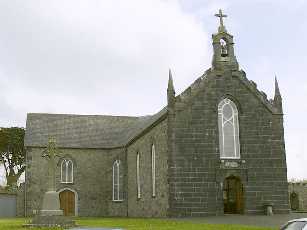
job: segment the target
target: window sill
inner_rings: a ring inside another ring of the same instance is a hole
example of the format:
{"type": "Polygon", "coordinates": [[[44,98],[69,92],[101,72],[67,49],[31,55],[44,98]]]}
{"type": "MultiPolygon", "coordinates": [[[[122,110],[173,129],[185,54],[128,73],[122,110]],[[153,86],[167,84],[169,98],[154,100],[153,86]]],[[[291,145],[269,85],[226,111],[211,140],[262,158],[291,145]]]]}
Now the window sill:
{"type": "Polygon", "coordinates": [[[59,182],[62,184],[74,184],[74,182],[59,182]]]}
{"type": "Polygon", "coordinates": [[[239,160],[242,158],[240,157],[220,157],[220,160],[239,160]]]}
{"type": "Polygon", "coordinates": [[[121,203],[125,201],[123,200],[112,200],[112,202],[117,203],[121,203]]]}

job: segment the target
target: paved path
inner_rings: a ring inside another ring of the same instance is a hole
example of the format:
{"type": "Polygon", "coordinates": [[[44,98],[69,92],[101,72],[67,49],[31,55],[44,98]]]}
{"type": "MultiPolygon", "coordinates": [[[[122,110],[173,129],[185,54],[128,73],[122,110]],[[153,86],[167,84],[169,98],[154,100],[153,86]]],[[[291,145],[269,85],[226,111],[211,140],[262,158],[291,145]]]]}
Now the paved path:
{"type": "Polygon", "coordinates": [[[289,220],[299,218],[303,218],[303,217],[307,218],[307,213],[293,213],[289,214],[276,214],[272,216],[258,215],[232,215],[214,216],[198,218],[187,218],[177,219],[175,220],[190,221],[196,223],[201,223],[222,224],[233,224],[250,225],[254,226],[273,227],[279,227],[285,223],[289,220]]]}

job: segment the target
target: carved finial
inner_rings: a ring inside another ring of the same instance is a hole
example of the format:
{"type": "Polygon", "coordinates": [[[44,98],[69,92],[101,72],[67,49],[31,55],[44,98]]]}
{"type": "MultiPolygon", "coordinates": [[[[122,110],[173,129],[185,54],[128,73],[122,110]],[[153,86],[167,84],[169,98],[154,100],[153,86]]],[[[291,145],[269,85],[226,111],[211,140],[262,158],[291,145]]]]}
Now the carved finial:
{"type": "Polygon", "coordinates": [[[169,70],[169,75],[168,84],[167,93],[168,103],[171,104],[174,102],[175,94],[175,90],[174,88],[172,74],[170,68],[169,70]]]}
{"type": "Polygon", "coordinates": [[[277,96],[281,96],[279,88],[277,78],[275,74],[275,98],[277,96]]]}
{"type": "Polygon", "coordinates": [[[172,75],[171,69],[169,69],[169,73],[168,86],[169,91],[170,90],[174,90],[173,80],[172,75]]]}
{"type": "Polygon", "coordinates": [[[275,91],[274,100],[274,104],[277,109],[279,113],[282,113],[283,110],[282,105],[282,99],[279,88],[277,78],[275,74],[275,91]]]}
{"type": "Polygon", "coordinates": [[[219,32],[226,32],[226,29],[223,23],[223,17],[227,17],[227,15],[222,13],[222,11],[223,10],[219,9],[219,13],[214,15],[217,17],[219,17],[220,21],[220,25],[218,29],[219,32]]]}

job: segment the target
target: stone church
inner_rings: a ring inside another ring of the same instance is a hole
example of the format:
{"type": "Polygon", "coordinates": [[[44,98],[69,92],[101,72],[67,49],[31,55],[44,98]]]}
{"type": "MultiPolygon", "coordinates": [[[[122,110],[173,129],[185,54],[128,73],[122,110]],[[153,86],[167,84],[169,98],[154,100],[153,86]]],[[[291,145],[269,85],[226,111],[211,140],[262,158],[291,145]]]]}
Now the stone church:
{"type": "Polygon", "coordinates": [[[266,94],[258,90],[255,82],[248,80],[244,71],[240,69],[235,55],[233,37],[226,29],[223,23],[223,15],[221,11],[215,15],[221,18],[217,33],[212,35],[213,52],[212,65],[181,94],[176,96],[171,71],[167,89],[167,105],[154,115],[138,117],[95,115],[82,115],[31,113],[27,115],[25,145],[27,150],[26,161],[25,210],[27,217],[35,214],[40,208],[42,196],[47,187],[47,160],[41,157],[50,137],[55,138],[59,152],[57,159],[56,183],[61,205],[65,215],[82,216],[163,217],[194,217],[210,215],[220,215],[226,213],[249,214],[263,214],[265,205],[272,205],[274,213],[289,213],[288,190],[283,121],[282,98],[275,78],[275,95],[273,99],[268,100],[266,94]]]}

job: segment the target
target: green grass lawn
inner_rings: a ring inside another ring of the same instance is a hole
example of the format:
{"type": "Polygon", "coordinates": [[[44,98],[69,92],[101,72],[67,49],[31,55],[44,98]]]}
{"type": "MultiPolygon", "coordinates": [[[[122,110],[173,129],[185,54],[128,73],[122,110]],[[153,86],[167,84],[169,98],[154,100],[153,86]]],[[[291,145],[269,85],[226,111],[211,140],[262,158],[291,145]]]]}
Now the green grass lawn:
{"type": "MultiPolygon", "coordinates": [[[[220,225],[200,223],[193,223],[185,221],[179,221],[158,219],[124,218],[76,218],[76,222],[78,226],[99,227],[113,227],[122,228],[126,230],[273,230],[273,228],[266,228],[256,227],[237,225],[220,225]]],[[[21,226],[25,223],[30,221],[30,219],[22,218],[15,218],[9,219],[0,219],[0,230],[26,230],[21,226]]],[[[43,230],[40,228],[29,228],[32,230],[43,230]]],[[[55,229],[61,229],[59,228],[52,228],[55,229]]]]}

